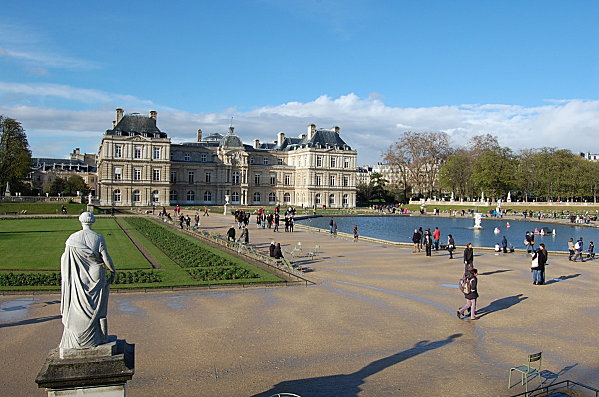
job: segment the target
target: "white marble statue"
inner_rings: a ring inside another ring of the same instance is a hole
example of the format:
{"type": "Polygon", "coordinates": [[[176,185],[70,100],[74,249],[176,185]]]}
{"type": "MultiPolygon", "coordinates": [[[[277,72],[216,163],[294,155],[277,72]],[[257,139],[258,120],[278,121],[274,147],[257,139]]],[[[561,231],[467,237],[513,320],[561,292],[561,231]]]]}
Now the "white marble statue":
{"type": "Polygon", "coordinates": [[[61,311],[64,330],[60,346],[61,350],[66,349],[83,349],[97,346],[106,342],[107,338],[107,327],[106,322],[109,288],[115,277],[115,269],[107,250],[104,238],[101,234],[95,232],[90,228],[95,221],[94,215],[89,212],[85,212],[80,215],[79,220],[82,225],[82,230],[71,234],[65,244],[65,250],[61,258],[61,311]],[[111,271],[111,278],[107,280],[106,268],[111,271]]]}
{"type": "Polygon", "coordinates": [[[229,195],[225,195],[225,199],[224,210],[223,215],[227,215],[227,208],[229,204],[230,198],[230,196],[229,195]]]}
{"type": "Polygon", "coordinates": [[[474,229],[482,229],[481,222],[482,218],[482,214],[480,213],[475,213],[474,216],[474,229]]]}

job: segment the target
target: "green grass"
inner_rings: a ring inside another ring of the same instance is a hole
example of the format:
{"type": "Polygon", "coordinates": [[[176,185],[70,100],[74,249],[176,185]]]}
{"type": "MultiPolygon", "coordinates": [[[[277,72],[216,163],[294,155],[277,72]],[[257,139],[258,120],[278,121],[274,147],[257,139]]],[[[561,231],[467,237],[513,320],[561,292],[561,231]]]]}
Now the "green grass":
{"type": "MultiPolygon", "coordinates": [[[[41,271],[60,270],[60,258],[64,250],[64,244],[69,235],[81,229],[79,221],[75,218],[40,219],[30,218],[22,218],[18,219],[0,219],[0,270],[27,271],[41,271]]],[[[117,270],[151,269],[151,265],[137,249],[112,218],[98,218],[93,229],[104,235],[109,252],[117,270]]]]}
{"type": "MultiPolygon", "coordinates": [[[[59,214],[63,205],[67,208],[67,213],[73,215],[77,215],[85,211],[87,207],[86,204],[68,203],[0,203],[0,215],[6,214],[19,213],[24,210],[26,210],[28,215],[33,214],[59,214]]],[[[96,209],[94,212],[99,213],[96,209]]]]}

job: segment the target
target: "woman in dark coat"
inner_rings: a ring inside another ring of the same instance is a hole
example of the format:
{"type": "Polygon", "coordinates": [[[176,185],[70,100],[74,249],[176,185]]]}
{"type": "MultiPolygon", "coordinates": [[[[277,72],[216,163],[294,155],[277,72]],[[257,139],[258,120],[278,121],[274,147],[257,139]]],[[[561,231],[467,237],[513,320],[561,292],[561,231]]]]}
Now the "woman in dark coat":
{"type": "Polygon", "coordinates": [[[270,257],[274,257],[274,253],[276,245],[274,241],[271,241],[269,248],[269,253],[270,257]]]}
{"type": "Polygon", "coordinates": [[[470,320],[477,320],[476,313],[475,315],[477,298],[479,297],[477,290],[477,269],[471,268],[467,276],[467,283],[469,283],[470,289],[469,293],[464,295],[466,300],[466,304],[457,311],[457,316],[461,319],[464,312],[470,307],[470,320]]]}
{"type": "Polygon", "coordinates": [[[274,255],[275,259],[279,259],[284,258],[280,244],[281,243],[277,243],[275,248],[274,249],[274,255]]]}
{"type": "MultiPolygon", "coordinates": [[[[547,256],[548,254],[543,243],[541,243],[535,253],[537,262],[537,268],[532,268],[533,274],[533,285],[543,285],[545,280],[545,267],[547,260],[547,256]]],[[[533,255],[533,261],[535,258],[533,255]]]]}
{"type": "Polygon", "coordinates": [[[469,241],[466,246],[464,253],[465,272],[468,272],[472,267],[473,269],[473,250],[472,245],[469,241]]]}
{"type": "Polygon", "coordinates": [[[449,253],[449,259],[453,259],[453,252],[455,249],[455,241],[452,235],[450,233],[448,236],[448,244],[447,248],[449,253]]]}

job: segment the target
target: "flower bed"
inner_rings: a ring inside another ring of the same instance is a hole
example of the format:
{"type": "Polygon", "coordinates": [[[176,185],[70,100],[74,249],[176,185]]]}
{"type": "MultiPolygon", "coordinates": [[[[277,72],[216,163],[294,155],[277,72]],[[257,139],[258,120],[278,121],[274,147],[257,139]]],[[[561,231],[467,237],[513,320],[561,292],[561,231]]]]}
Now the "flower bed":
{"type": "Polygon", "coordinates": [[[191,268],[187,269],[191,276],[201,281],[224,280],[245,279],[259,278],[259,275],[241,267],[237,266],[232,267],[227,267],[191,268]]]}
{"type": "MultiPolygon", "coordinates": [[[[33,272],[10,272],[6,273],[0,273],[0,286],[61,286],[61,276],[60,272],[47,272],[43,273],[33,272]]],[[[125,271],[117,272],[114,284],[126,284],[151,283],[162,282],[161,276],[153,271],[146,272],[146,271],[136,270],[138,271],[125,271]]]]}

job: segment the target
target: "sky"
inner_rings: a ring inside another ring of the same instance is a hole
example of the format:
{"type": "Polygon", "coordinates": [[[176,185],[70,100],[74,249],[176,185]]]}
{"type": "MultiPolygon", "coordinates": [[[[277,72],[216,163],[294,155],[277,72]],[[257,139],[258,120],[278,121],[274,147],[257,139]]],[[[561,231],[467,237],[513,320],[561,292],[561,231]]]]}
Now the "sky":
{"type": "Polygon", "coordinates": [[[111,128],[118,106],[128,113],[158,111],[158,127],[176,142],[193,141],[197,131],[225,133],[231,122],[244,142],[275,140],[278,132],[299,137],[311,122],[322,128],[341,127],[341,137],[358,152],[358,163],[374,165],[404,131],[447,132],[454,147],[467,145],[470,137],[487,133],[497,136],[500,144],[517,150],[544,147],[566,148],[576,152],[599,153],[599,2],[595,0],[410,1],[390,0],[287,0],[151,1],[51,2],[20,0],[3,4],[0,16],[0,114],[20,121],[25,128],[34,157],[64,157],[76,147],[87,153],[96,153],[104,131],[111,128]]]}

